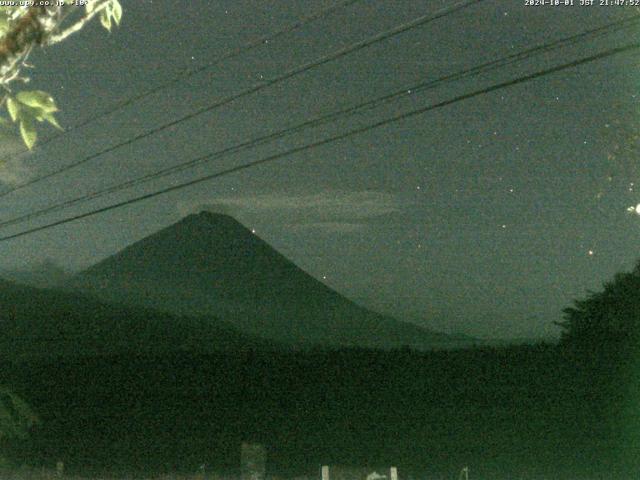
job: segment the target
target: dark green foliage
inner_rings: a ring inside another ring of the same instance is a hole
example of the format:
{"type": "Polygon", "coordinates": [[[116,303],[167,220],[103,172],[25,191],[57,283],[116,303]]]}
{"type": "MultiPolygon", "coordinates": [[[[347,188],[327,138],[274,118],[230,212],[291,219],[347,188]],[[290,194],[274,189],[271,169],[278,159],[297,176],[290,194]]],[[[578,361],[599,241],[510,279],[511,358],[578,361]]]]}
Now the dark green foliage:
{"type": "Polygon", "coordinates": [[[5,387],[0,386],[0,441],[15,439],[25,439],[29,430],[36,422],[37,418],[25,401],[9,389],[5,387]]]}
{"type": "Polygon", "coordinates": [[[595,348],[611,346],[624,347],[638,343],[640,328],[640,261],[634,268],[630,273],[617,273],[612,281],[605,283],[602,291],[589,293],[586,299],[574,301],[574,306],[564,309],[564,321],[558,324],[564,329],[561,341],[565,344],[572,344],[589,348],[595,348]]]}
{"type": "Polygon", "coordinates": [[[265,443],[268,453],[267,474],[316,474],[319,464],[396,464],[405,474],[412,471],[414,478],[454,478],[462,466],[469,465],[477,478],[553,478],[559,480],[589,478],[631,478],[626,476],[606,477],[614,469],[633,468],[620,462],[621,447],[614,427],[618,421],[609,392],[563,350],[549,344],[506,348],[490,348],[422,353],[405,349],[385,352],[362,349],[292,353],[250,351],[211,355],[113,356],[67,359],[62,362],[20,363],[7,368],[0,379],[24,391],[43,419],[29,447],[19,453],[31,463],[64,460],[70,471],[109,470],[154,472],[182,470],[191,473],[204,462],[216,471],[237,470],[241,441],[265,443]]]}
{"type": "Polygon", "coordinates": [[[8,465],[9,461],[6,457],[6,451],[8,446],[15,440],[24,440],[38,419],[28,404],[9,388],[0,386],[0,468],[8,465]]]}
{"type": "Polygon", "coordinates": [[[589,292],[585,299],[576,300],[573,307],[564,309],[564,321],[558,324],[563,327],[561,342],[568,365],[574,369],[575,377],[571,379],[577,390],[588,396],[588,410],[579,402],[574,402],[574,408],[586,410],[603,426],[600,435],[607,435],[611,442],[612,465],[630,465],[635,458],[636,470],[640,459],[640,359],[640,260],[631,272],[619,273],[598,292],[589,292]]]}

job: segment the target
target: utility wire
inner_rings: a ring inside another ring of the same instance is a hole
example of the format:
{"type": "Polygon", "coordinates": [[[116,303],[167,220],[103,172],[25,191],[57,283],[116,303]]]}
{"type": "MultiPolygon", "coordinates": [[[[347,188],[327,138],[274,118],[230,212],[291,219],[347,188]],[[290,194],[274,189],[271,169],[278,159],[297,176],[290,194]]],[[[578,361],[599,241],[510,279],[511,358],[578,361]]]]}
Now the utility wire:
{"type": "Polygon", "coordinates": [[[348,46],[318,59],[290,70],[281,75],[224,98],[212,104],[128,139],[99,151],[47,174],[32,179],[1,193],[0,198],[11,193],[75,168],[107,153],[112,152],[122,147],[129,145],[167,129],[228,104],[242,97],[255,93],[308,71],[380,42],[401,34],[405,32],[449,15],[486,0],[467,0],[458,3],[451,7],[440,10],[434,14],[425,15],[364,40],[348,46]]]}
{"type": "Polygon", "coordinates": [[[0,241],[6,241],[92,216],[139,202],[210,180],[248,169],[299,153],[306,151],[376,129],[383,126],[403,120],[468,99],[492,92],[504,88],[530,81],[551,74],[618,54],[629,52],[640,48],[640,42],[611,49],[567,63],[513,79],[443,101],[396,115],[369,125],[357,128],[344,133],[265,157],[261,159],[204,176],[179,184],[106,206],[26,230],[10,235],[0,237],[0,241]]]}
{"type": "Polygon", "coordinates": [[[169,167],[72,199],[1,222],[0,228],[20,223],[63,209],[160,178],[192,168],[200,164],[206,163],[255,147],[309,128],[315,127],[353,115],[365,109],[372,109],[380,104],[440,86],[446,83],[486,73],[529,58],[536,54],[547,52],[591,38],[614,32],[639,24],[640,14],[606,25],[519,52],[466,70],[414,85],[404,87],[394,92],[339,111],[324,115],[252,140],[246,141],[201,157],[169,167]]]}
{"type": "MultiPolygon", "coordinates": [[[[231,50],[219,57],[199,67],[184,72],[169,80],[154,87],[122,100],[111,107],[72,126],[66,127],[64,131],[38,142],[33,149],[37,149],[71,132],[77,130],[148,97],[173,86],[226,61],[237,57],[253,49],[273,41],[284,35],[291,33],[317,20],[327,16],[338,10],[346,8],[363,0],[349,0],[334,5],[307,16],[301,18],[293,24],[285,27],[273,33],[262,37],[231,50]]],[[[0,161],[10,160],[27,151],[0,159],[0,161]]]]}

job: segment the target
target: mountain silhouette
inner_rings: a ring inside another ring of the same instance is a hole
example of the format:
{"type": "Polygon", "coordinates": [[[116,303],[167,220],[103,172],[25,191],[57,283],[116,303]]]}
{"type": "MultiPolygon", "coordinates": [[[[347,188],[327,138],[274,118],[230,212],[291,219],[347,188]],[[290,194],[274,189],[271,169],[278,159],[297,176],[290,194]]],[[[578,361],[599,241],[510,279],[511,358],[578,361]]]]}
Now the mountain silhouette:
{"type": "Polygon", "coordinates": [[[417,348],[428,348],[453,342],[454,338],[375,313],[354,303],[309,275],[229,215],[206,212],[192,215],[137,242],[75,276],[68,287],[90,292],[104,300],[151,307],[175,314],[190,315],[210,315],[228,321],[246,333],[297,345],[313,344],[386,348],[406,345],[417,348]]]}
{"type": "Polygon", "coordinates": [[[178,352],[206,353],[251,348],[278,348],[273,342],[268,342],[241,333],[233,326],[212,318],[178,316],[141,307],[109,304],[87,296],[50,289],[41,289],[0,279],[0,357],[32,359],[46,357],[115,354],[165,353],[178,352]]]}
{"type": "Polygon", "coordinates": [[[8,269],[0,271],[0,277],[16,283],[33,286],[39,288],[53,288],[57,286],[62,285],[72,276],[51,260],[46,260],[39,263],[33,264],[21,269],[8,269]]]}

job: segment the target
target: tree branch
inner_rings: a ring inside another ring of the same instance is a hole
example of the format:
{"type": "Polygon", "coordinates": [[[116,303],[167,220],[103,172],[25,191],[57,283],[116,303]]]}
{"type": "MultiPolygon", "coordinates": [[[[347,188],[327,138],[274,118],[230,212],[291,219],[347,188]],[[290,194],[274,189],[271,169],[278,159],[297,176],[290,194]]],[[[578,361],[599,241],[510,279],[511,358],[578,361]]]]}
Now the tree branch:
{"type": "Polygon", "coordinates": [[[110,0],[96,0],[97,6],[89,13],[80,19],[75,23],[61,32],[56,34],[51,34],[46,40],[46,45],[52,45],[62,41],[72,34],[80,30],[107,6],[110,0]]]}
{"type": "Polygon", "coordinates": [[[46,37],[47,32],[52,26],[52,13],[47,7],[40,5],[36,5],[28,8],[26,12],[17,20],[15,25],[0,41],[0,83],[4,84],[8,83],[8,79],[12,79],[16,77],[19,66],[23,58],[30,49],[35,45],[41,45],[46,37]]]}

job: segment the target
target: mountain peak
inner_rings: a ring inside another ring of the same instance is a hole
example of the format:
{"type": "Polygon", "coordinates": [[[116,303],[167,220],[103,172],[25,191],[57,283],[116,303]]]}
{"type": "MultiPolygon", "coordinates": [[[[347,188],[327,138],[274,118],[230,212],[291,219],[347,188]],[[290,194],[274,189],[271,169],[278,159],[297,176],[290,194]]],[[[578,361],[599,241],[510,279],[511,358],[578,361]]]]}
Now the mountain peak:
{"type": "Polygon", "coordinates": [[[107,300],[149,306],[175,314],[214,316],[233,323],[244,332],[289,343],[376,346],[425,345],[436,340],[446,340],[446,335],[436,334],[370,311],[357,305],[302,270],[226,212],[203,209],[139,241],[88,269],[75,278],[74,286],[83,290],[89,290],[107,300]]]}
{"type": "Polygon", "coordinates": [[[175,224],[161,231],[166,231],[179,229],[184,226],[200,228],[213,228],[222,230],[229,229],[237,234],[241,231],[245,234],[250,231],[243,224],[229,213],[219,212],[215,212],[207,210],[202,210],[197,213],[188,214],[175,224]]]}
{"type": "Polygon", "coordinates": [[[235,221],[237,221],[234,217],[227,213],[219,212],[215,212],[207,210],[202,210],[198,213],[193,215],[197,217],[205,219],[213,219],[220,218],[231,219],[235,221]]]}

